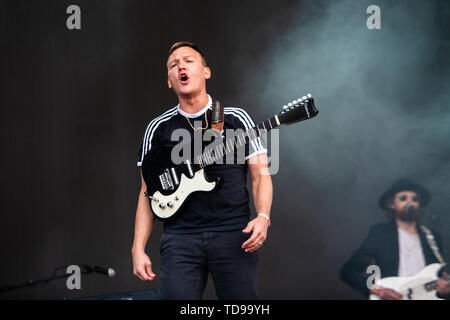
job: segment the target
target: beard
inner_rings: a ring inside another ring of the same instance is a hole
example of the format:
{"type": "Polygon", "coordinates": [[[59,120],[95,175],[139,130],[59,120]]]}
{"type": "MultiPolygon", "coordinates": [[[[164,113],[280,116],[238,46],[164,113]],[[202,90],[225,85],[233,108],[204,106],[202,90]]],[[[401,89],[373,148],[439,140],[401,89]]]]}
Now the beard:
{"type": "Polygon", "coordinates": [[[420,217],[420,212],[419,210],[415,208],[409,209],[404,208],[399,211],[396,211],[395,213],[395,217],[400,220],[405,222],[409,222],[418,221],[420,217]]]}

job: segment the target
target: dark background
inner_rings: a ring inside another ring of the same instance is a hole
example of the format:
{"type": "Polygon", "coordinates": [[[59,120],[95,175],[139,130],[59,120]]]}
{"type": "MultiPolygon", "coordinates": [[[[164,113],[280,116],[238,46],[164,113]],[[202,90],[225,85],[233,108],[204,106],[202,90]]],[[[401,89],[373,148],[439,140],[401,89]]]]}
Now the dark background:
{"type": "MultiPolygon", "coordinates": [[[[260,251],[259,286],[262,299],[357,299],[361,297],[340,281],[338,275],[340,267],[366,236],[371,225],[385,220],[384,214],[377,206],[378,197],[399,177],[408,177],[429,187],[433,197],[423,220],[443,235],[445,249],[450,248],[450,194],[448,188],[450,173],[450,112],[449,107],[450,3],[446,1],[191,1],[106,0],[102,1],[11,1],[0,1],[1,80],[1,182],[0,286],[49,277],[55,267],[70,264],[88,264],[113,267],[118,274],[114,279],[95,274],[82,277],[82,290],[68,290],[63,280],[36,287],[17,290],[1,295],[0,299],[62,299],[159,288],[159,277],[153,283],[143,283],[133,276],[130,252],[133,240],[135,211],[140,183],[136,166],[139,144],[149,121],[177,103],[176,96],[167,88],[165,63],[170,45],[177,41],[193,41],[203,48],[213,76],[208,82],[208,93],[224,102],[245,107],[257,121],[278,113],[280,106],[311,91],[321,112],[316,119],[280,129],[280,171],[273,176],[274,188],[272,222],[267,241],[260,251]],[[366,28],[367,8],[371,3],[381,7],[381,31],[366,28]],[[71,3],[81,7],[81,30],[68,30],[66,9],[71,3]]],[[[159,276],[159,240],[162,225],[157,224],[148,247],[154,270],[159,276]]],[[[215,299],[214,287],[209,282],[204,298],[215,299]]]]}

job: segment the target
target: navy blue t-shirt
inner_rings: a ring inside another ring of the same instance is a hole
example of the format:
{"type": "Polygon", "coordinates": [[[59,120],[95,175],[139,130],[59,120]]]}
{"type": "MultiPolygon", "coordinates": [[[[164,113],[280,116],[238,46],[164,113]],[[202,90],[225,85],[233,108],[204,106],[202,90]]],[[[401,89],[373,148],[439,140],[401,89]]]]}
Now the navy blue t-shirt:
{"type": "MultiPolygon", "coordinates": [[[[246,227],[250,217],[249,194],[247,187],[247,178],[248,168],[246,162],[240,156],[242,151],[235,147],[235,161],[231,164],[214,164],[205,168],[205,172],[209,178],[221,177],[223,183],[221,187],[209,192],[196,192],[192,194],[177,214],[169,220],[164,221],[164,232],[171,233],[191,233],[207,231],[221,231],[242,229],[246,227]]],[[[173,131],[180,128],[187,129],[193,136],[194,130],[188,122],[188,118],[193,127],[195,122],[202,122],[202,129],[206,127],[205,110],[209,128],[211,128],[212,99],[209,95],[209,100],[207,106],[196,114],[189,114],[185,112],[177,105],[153,120],[148,125],[139,149],[138,158],[138,166],[141,166],[145,155],[160,146],[176,143],[171,141],[173,131]]],[[[226,139],[228,129],[241,129],[245,131],[255,126],[254,122],[247,112],[241,108],[225,106],[224,113],[224,123],[222,137],[226,139]]],[[[245,160],[261,153],[267,153],[259,138],[245,145],[245,160]]]]}

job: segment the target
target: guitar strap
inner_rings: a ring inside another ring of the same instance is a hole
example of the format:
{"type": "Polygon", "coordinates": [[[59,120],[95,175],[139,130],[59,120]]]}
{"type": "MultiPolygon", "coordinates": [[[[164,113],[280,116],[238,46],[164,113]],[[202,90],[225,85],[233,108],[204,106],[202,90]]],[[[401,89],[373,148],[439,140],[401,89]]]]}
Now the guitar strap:
{"type": "Polygon", "coordinates": [[[439,249],[437,245],[436,244],[435,239],[433,235],[430,230],[426,227],[422,225],[420,227],[425,234],[429,245],[440,264],[444,264],[445,263],[439,251],[439,249]]]}
{"type": "Polygon", "coordinates": [[[224,120],[224,106],[217,100],[213,102],[212,107],[212,114],[211,127],[216,130],[220,133],[222,133],[224,120]]]}

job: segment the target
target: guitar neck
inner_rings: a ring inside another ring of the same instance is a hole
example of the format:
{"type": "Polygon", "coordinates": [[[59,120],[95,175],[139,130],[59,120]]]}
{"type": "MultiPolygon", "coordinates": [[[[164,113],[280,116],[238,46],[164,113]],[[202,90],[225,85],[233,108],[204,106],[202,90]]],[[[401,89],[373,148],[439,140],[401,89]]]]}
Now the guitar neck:
{"type": "Polygon", "coordinates": [[[227,138],[223,144],[217,145],[213,148],[205,148],[205,150],[202,154],[195,156],[195,162],[199,165],[198,169],[203,168],[214,163],[216,161],[226,155],[234,151],[234,147],[240,148],[251,142],[255,140],[262,135],[276,127],[280,126],[280,122],[277,115],[276,115],[268,119],[259,123],[255,126],[248,130],[232,136],[231,138],[227,138]]]}
{"type": "MultiPolygon", "coordinates": [[[[436,285],[436,280],[429,282],[425,284],[424,285],[425,289],[428,291],[436,290],[437,284],[436,285]]],[[[443,277],[442,278],[448,281],[450,281],[450,275],[448,275],[443,277]]]]}

